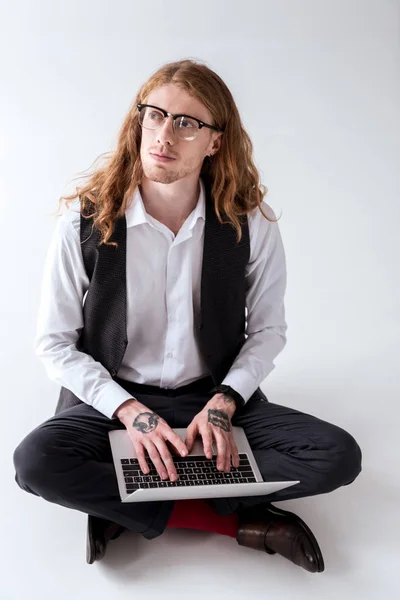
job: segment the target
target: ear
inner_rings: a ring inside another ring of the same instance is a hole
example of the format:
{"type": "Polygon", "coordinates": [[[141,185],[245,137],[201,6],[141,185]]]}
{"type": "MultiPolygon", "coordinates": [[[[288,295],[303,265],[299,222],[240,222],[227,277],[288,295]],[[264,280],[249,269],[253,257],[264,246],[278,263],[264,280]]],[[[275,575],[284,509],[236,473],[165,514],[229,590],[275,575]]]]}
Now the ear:
{"type": "Polygon", "coordinates": [[[223,132],[213,132],[212,137],[213,137],[212,141],[212,145],[209,152],[213,155],[217,153],[221,147],[222,139],[223,132]]]}

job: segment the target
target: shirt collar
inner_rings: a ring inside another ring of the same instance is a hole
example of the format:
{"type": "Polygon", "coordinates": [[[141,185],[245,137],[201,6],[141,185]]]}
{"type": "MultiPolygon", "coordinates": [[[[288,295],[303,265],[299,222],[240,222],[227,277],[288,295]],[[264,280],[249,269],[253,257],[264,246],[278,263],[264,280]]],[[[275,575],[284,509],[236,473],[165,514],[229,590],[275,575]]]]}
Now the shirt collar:
{"type": "MultiPolygon", "coordinates": [[[[133,194],[132,199],[125,211],[127,228],[142,224],[143,223],[150,223],[149,216],[145,209],[142,197],[140,193],[139,187],[138,185],[133,194]]],[[[201,218],[205,221],[205,190],[204,183],[201,177],[199,178],[200,184],[200,191],[198,201],[195,208],[191,214],[188,224],[188,229],[193,229],[198,219],[201,218]]]]}

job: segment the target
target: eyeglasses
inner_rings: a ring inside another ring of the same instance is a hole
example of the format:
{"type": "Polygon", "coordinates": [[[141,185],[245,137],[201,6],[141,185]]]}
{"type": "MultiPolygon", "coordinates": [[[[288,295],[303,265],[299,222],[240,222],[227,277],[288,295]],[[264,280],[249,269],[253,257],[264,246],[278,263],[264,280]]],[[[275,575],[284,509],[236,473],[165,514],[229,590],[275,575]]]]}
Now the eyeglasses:
{"type": "Polygon", "coordinates": [[[172,114],[156,106],[145,104],[136,104],[139,111],[139,122],[142,127],[152,130],[158,129],[164,122],[167,117],[173,117],[173,129],[179,138],[187,141],[191,141],[195,139],[199,131],[203,127],[207,127],[216,131],[222,131],[224,130],[211,125],[207,124],[196,118],[183,114],[172,114]]]}

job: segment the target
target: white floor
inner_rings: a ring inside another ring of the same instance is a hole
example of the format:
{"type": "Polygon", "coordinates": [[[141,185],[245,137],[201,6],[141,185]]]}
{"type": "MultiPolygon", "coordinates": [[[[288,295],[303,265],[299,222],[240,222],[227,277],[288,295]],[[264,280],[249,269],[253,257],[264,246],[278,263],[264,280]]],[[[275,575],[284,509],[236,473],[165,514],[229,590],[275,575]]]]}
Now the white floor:
{"type": "MultiPolygon", "coordinates": [[[[202,600],[229,592],[229,599],[243,598],[245,594],[251,598],[342,599],[380,600],[386,598],[400,597],[399,568],[400,501],[398,473],[395,469],[398,453],[396,426],[383,411],[378,410],[373,400],[376,390],[366,375],[363,382],[357,375],[351,385],[347,381],[340,390],[331,386],[331,398],[336,397],[336,404],[324,402],[317,411],[318,385],[310,386],[303,398],[289,389],[292,403],[301,406],[304,412],[313,412],[350,430],[363,448],[363,471],[354,483],[328,494],[275,504],[295,512],[307,522],[319,541],[324,557],[326,569],[323,574],[310,574],[279,555],[272,556],[239,546],[234,538],[205,532],[170,529],[152,541],[130,532],[110,542],[104,560],[88,566],[85,560],[86,538],[86,515],[50,503],[22,491],[13,480],[14,473],[10,458],[20,431],[17,420],[2,456],[6,490],[2,498],[2,552],[1,600],[43,599],[76,600],[144,597],[150,598],[202,600]],[[348,402],[352,394],[365,399],[365,408],[361,419],[352,415],[348,402]],[[344,393],[347,385],[349,398],[344,393]]],[[[301,382],[298,374],[298,389],[307,388],[306,382],[301,382]]],[[[383,395],[391,393],[389,380],[386,389],[380,389],[383,395]]],[[[33,428],[36,417],[31,414],[29,428],[33,428]]],[[[280,393],[275,391],[273,400],[278,402],[280,393]]]]}
{"type": "Polygon", "coordinates": [[[362,475],[354,486],[358,489],[341,489],[329,495],[280,503],[296,511],[311,527],[318,539],[324,555],[326,570],[321,574],[310,574],[278,555],[272,556],[239,546],[233,538],[205,532],[169,529],[160,537],[150,541],[130,532],[109,544],[105,558],[91,566],[85,563],[85,542],[86,518],[83,514],[46,503],[33,497],[14,494],[14,516],[3,524],[6,534],[2,564],[6,566],[2,576],[2,600],[40,599],[54,597],[60,600],[77,600],[138,597],[172,599],[188,597],[192,600],[213,598],[229,590],[229,598],[278,598],[319,599],[356,598],[371,599],[392,598],[396,589],[400,590],[397,579],[398,539],[390,516],[391,493],[388,488],[379,513],[371,500],[355,501],[356,493],[367,499],[373,482],[372,476],[362,475]]]}

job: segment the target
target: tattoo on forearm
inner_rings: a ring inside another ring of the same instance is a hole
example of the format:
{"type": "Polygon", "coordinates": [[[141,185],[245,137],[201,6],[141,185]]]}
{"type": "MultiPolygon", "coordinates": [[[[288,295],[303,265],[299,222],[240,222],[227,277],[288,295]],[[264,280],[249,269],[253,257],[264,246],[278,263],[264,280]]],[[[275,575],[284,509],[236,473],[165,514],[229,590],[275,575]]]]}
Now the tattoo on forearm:
{"type": "Polygon", "coordinates": [[[220,410],[214,409],[208,409],[208,422],[213,424],[228,432],[231,431],[231,425],[230,420],[226,412],[220,410]]]}
{"type": "Polygon", "coordinates": [[[156,413],[148,412],[144,412],[137,415],[132,425],[134,428],[143,433],[149,433],[155,430],[158,424],[160,417],[156,413]]]}

